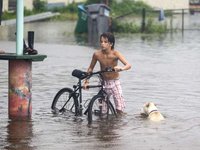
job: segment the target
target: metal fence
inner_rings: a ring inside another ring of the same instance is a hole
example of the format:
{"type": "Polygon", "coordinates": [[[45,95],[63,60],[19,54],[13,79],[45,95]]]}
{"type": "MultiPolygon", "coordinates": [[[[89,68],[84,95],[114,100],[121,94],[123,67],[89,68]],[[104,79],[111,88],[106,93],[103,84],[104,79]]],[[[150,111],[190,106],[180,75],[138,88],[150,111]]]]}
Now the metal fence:
{"type": "Polygon", "coordinates": [[[141,26],[141,32],[145,31],[148,25],[148,21],[151,20],[155,23],[153,24],[161,25],[165,25],[168,31],[169,30],[183,30],[181,31],[188,30],[200,30],[200,9],[198,8],[195,8],[191,9],[183,9],[163,10],[157,10],[151,11],[153,10],[147,10],[143,9],[136,12],[129,13],[119,16],[113,19],[119,20],[120,22],[127,23],[131,23],[136,25],[141,26]]]}

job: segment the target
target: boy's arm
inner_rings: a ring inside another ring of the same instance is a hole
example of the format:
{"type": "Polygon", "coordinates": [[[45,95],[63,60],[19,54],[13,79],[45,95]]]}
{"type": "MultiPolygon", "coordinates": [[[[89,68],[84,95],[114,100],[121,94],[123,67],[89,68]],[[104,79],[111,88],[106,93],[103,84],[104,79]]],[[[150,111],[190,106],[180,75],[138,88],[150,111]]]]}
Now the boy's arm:
{"type": "Polygon", "coordinates": [[[124,65],[123,67],[119,66],[115,66],[114,69],[117,71],[121,71],[128,70],[132,67],[131,66],[125,58],[120,52],[116,51],[116,55],[118,58],[124,65]]]}
{"type": "MultiPolygon", "coordinates": [[[[87,68],[87,73],[92,73],[97,61],[97,59],[95,53],[94,53],[90,64],[88,70],[87,68]]],[[[88,85],[89,81],[88,78],[87,80],[86,78],[84,82],[86,84],[87,83],[88,85]]]]}
{"type": "Polygon", "coordinates": [[[91,73],[93,70],[95,66],[97,61],[95,53],[94,53],[92,57],[92,58],[91,62],[87,71],[87,73],[91,73]]]}

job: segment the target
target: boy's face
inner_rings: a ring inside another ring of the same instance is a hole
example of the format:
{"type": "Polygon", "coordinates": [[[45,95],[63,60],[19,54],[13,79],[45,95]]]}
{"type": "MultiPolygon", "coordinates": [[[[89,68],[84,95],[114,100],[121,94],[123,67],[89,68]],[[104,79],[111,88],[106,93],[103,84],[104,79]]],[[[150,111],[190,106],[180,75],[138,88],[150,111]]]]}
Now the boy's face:
{"type": "Polygon", "coordinates": [[[100,45],[102,50],[106,50],[111,49],[112,44],[109,42],[107,38],[103,37],[101,37],[100,41],[100,45]]]}

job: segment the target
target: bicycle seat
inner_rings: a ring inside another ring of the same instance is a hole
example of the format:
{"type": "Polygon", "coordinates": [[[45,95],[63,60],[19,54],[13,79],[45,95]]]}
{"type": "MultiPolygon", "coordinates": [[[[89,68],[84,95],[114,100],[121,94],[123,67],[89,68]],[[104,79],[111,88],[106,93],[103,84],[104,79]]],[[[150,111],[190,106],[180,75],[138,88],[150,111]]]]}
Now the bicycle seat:
{"type": "Polygon", "coordinates": [[[87,72],[84,72],[80,70],[76,69],[74,71],[73,69],[72,76],[79,78],[77,79],[83,79],[87,76],[87,72]]]}

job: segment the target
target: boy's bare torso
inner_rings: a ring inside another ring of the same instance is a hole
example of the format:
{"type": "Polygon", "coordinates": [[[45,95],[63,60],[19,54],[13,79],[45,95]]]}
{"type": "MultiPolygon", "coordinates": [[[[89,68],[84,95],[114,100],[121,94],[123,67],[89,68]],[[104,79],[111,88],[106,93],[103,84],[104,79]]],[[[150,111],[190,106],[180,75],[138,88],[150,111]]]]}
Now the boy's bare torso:
{"type": "MultiPolygon", "coordinates": [[[[116,51],[114,50],[112,50],[108,52],[102,51],[104,50],[100,50],[96,52],[95,51],[95,56],[97,60],[100,64],[100,66],[101,70],[105,70],[108,67],[115,68],[113,67],[117,66],[118,62],[118,58],[116,54],[116,51]]],[[[105,80],[109,80],[116,79],[119,77],[119,73],[117,72],[111,72],[109,73],[104,73],[103,75],[105,80]]]]}

